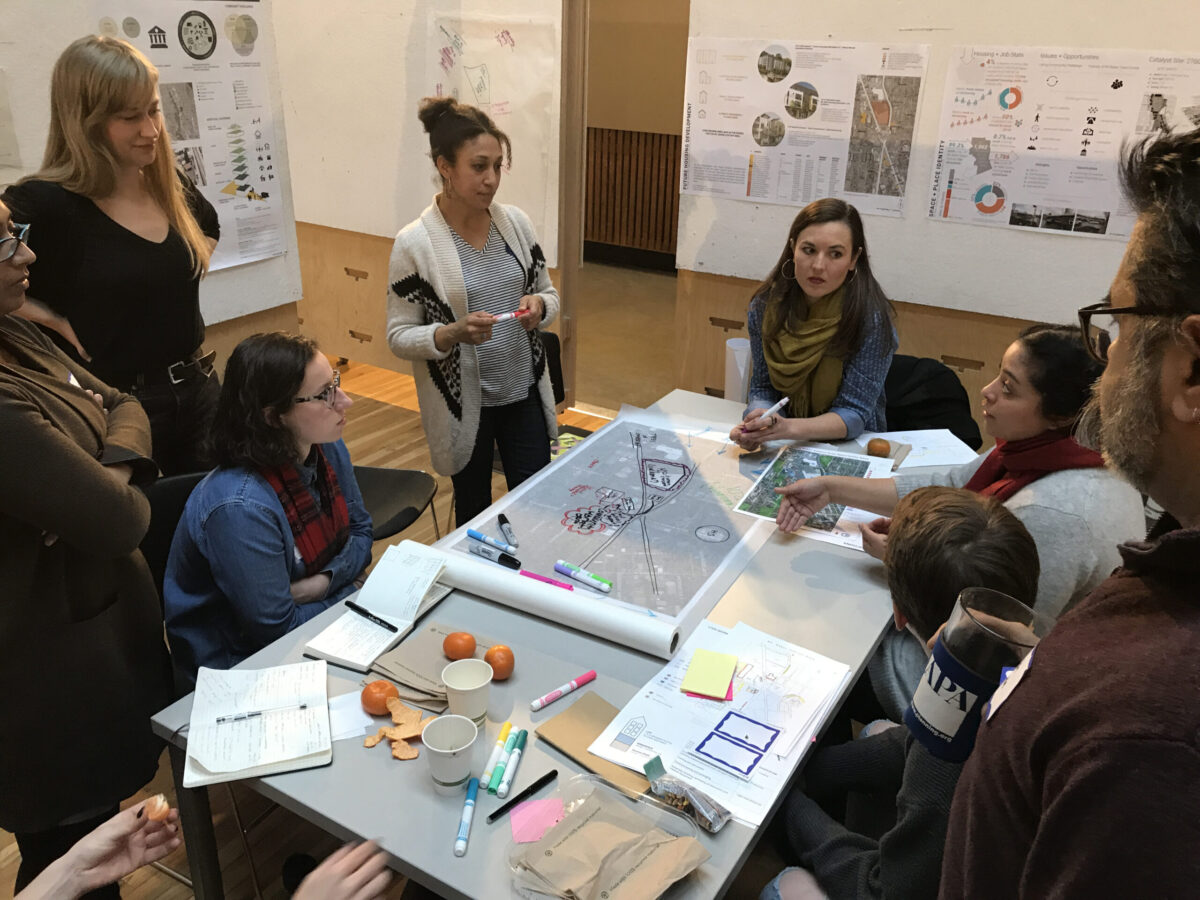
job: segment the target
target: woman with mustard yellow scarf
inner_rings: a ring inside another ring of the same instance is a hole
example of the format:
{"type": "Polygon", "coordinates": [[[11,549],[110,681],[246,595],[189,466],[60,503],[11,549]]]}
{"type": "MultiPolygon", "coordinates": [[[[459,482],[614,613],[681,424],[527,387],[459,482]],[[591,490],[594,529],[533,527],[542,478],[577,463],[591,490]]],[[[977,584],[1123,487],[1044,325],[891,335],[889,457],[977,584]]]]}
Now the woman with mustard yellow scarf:
{"type": "Polygon", "coordinates": [[[730,439],[749,451],[770,440],[851,440],[865,431],[886,431],[884,383],[897,344],[890,303],[871,271],[861,219],[856,209],[842,200],[827,198],[812,202],[795,217],[780,259],[758,289],[747,311],[753,367],[745,419],[731,430],[730,439]],[[762,419],[766,411],[786,398],[783,409],[762,419]]]}

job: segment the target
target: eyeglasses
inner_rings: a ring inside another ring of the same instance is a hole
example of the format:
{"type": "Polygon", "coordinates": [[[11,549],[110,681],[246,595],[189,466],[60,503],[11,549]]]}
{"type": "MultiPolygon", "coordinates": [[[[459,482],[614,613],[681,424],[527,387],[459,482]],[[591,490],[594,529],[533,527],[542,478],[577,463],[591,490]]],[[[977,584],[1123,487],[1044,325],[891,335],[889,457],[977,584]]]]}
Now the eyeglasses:
{"type": "Polygon", "coordinates": [[[9,261],[18,251],[21,245],[28,247],[28,236],[31,226],[27,224],[21,225],[14,222],[9,224],[12,231],[11,236],[0,239],[0,263],[9,261]]]}
{"type": "Polygon", "coordinates": [[[336,400],[337,392],[340,387],[340,371],[334,370],[331,383],[318,393],[308,396],[298,397],[293,401],[296,403],[302,403],[316,401],[320,401],[332,409],[336,400]]]}
{"type": "Polygon", "coordinates": [[[1107,363],[1109,346],[1119,338],[1119,316],[1158,317],[1171,315],[1152,308],[1136,306],[1122,307],[1112,307],[1107,300],[1077,310],[1083,342],[1090,355],[1099,363],[1107,363]]]}

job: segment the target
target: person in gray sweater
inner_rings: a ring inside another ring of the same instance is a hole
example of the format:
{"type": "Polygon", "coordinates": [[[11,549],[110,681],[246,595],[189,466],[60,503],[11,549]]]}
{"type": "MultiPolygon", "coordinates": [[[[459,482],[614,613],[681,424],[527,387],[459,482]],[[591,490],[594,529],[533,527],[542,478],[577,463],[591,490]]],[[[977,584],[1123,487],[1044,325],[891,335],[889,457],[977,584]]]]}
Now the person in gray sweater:
{"type": "MultiPolygon", "coordinates": [[[[1077,327],[1037,325],[1027,328],[1005,352],[999,375],[981,391],[985,429],[996,441],[995,449],[943,474],[902,474],[893,479],[862,479],[834,476],[803,480],[779,489],[783,496],[777,522],[783,530],[793,531],[830,501],[890,516],[900,498],[927,484],[960,487],[998,498],[1021,520],[1037,544],[1042,569],[1034,610],[1054,620],[1100,583],[1119,563],[1118,544],[1145,535],[1145,521],[1141,495],[1105,467],[1099,454],[1079,446],[1070,433],[1101,369],[1082,346],[1077,327]]],[[[922,646],[907,633],[889,633],[868,665],[873,688],[887,716],[897,721],[911,696],[925,659],[922,646]]],[[[864,549],[883,560],[890,520],[882,518],[863,526],[864,549]]]]}
{"type": "MultiPolygon", "coordinates": [[[[800,900],[804,898],[926,898],[936,894],[951,803],[962,765],[933,756],[904,726],[893,726],[853,741],[817,751],[804,769],[805,788],[791,791],[783,810],[789,844],[804,868],[787,868],[762,891],[761,900],[800,900]],[[843,824],[822,807],[847,802],[843,824]]],[[[927,642],[949,615],[960,591],[971,586],[986,586],[1031,604],[1036,594],[1040,566],[1033,538],[1013,513],[993,497],[947,487],[924,487],[904,496],[897,505],[887,548],[888,574],[895,623],[927,642]]]]}

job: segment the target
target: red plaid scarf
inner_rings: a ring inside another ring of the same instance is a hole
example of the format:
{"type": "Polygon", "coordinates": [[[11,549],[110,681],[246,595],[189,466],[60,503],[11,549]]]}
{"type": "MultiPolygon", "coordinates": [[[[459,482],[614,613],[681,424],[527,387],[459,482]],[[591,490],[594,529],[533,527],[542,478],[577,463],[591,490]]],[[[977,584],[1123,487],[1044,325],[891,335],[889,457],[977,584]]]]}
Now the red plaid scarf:
{"type": "Polygon", "coordinates": [[[348,507],[339,486],[335,472],[318,445],[313,447],[316,455],[318,506],[295,465],[290,464],[260,469],[260,473],[273,488],[284,510],[291,528],[296,547],[305,566],[305,576],[311,576],[320,572],[345,544],[349,533],[348,507]]]}

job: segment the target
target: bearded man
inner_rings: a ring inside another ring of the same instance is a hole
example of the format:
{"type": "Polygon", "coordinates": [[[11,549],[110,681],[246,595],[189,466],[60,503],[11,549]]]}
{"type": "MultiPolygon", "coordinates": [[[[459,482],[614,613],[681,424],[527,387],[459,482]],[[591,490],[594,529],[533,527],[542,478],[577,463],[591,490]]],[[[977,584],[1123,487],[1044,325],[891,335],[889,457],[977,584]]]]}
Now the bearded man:
{"type": "Polygon", "coordinates": [[[1192,897],[1200,890],[1200,130],[1145,140],[1127,151],[1122,170],[1124,191],[1139,217],[1106,301],[1079,311],[1084,340],[1106,367],[1081,425],[1080,440],[1099,445],[1109,465],[1168,511],[1153,540],[1121,546],[1123,565],[1065,616],[1010,678],[1018,679],[1005,696],[993,700],[954,797],[940,889],[942,898],[1192,897]]]}

